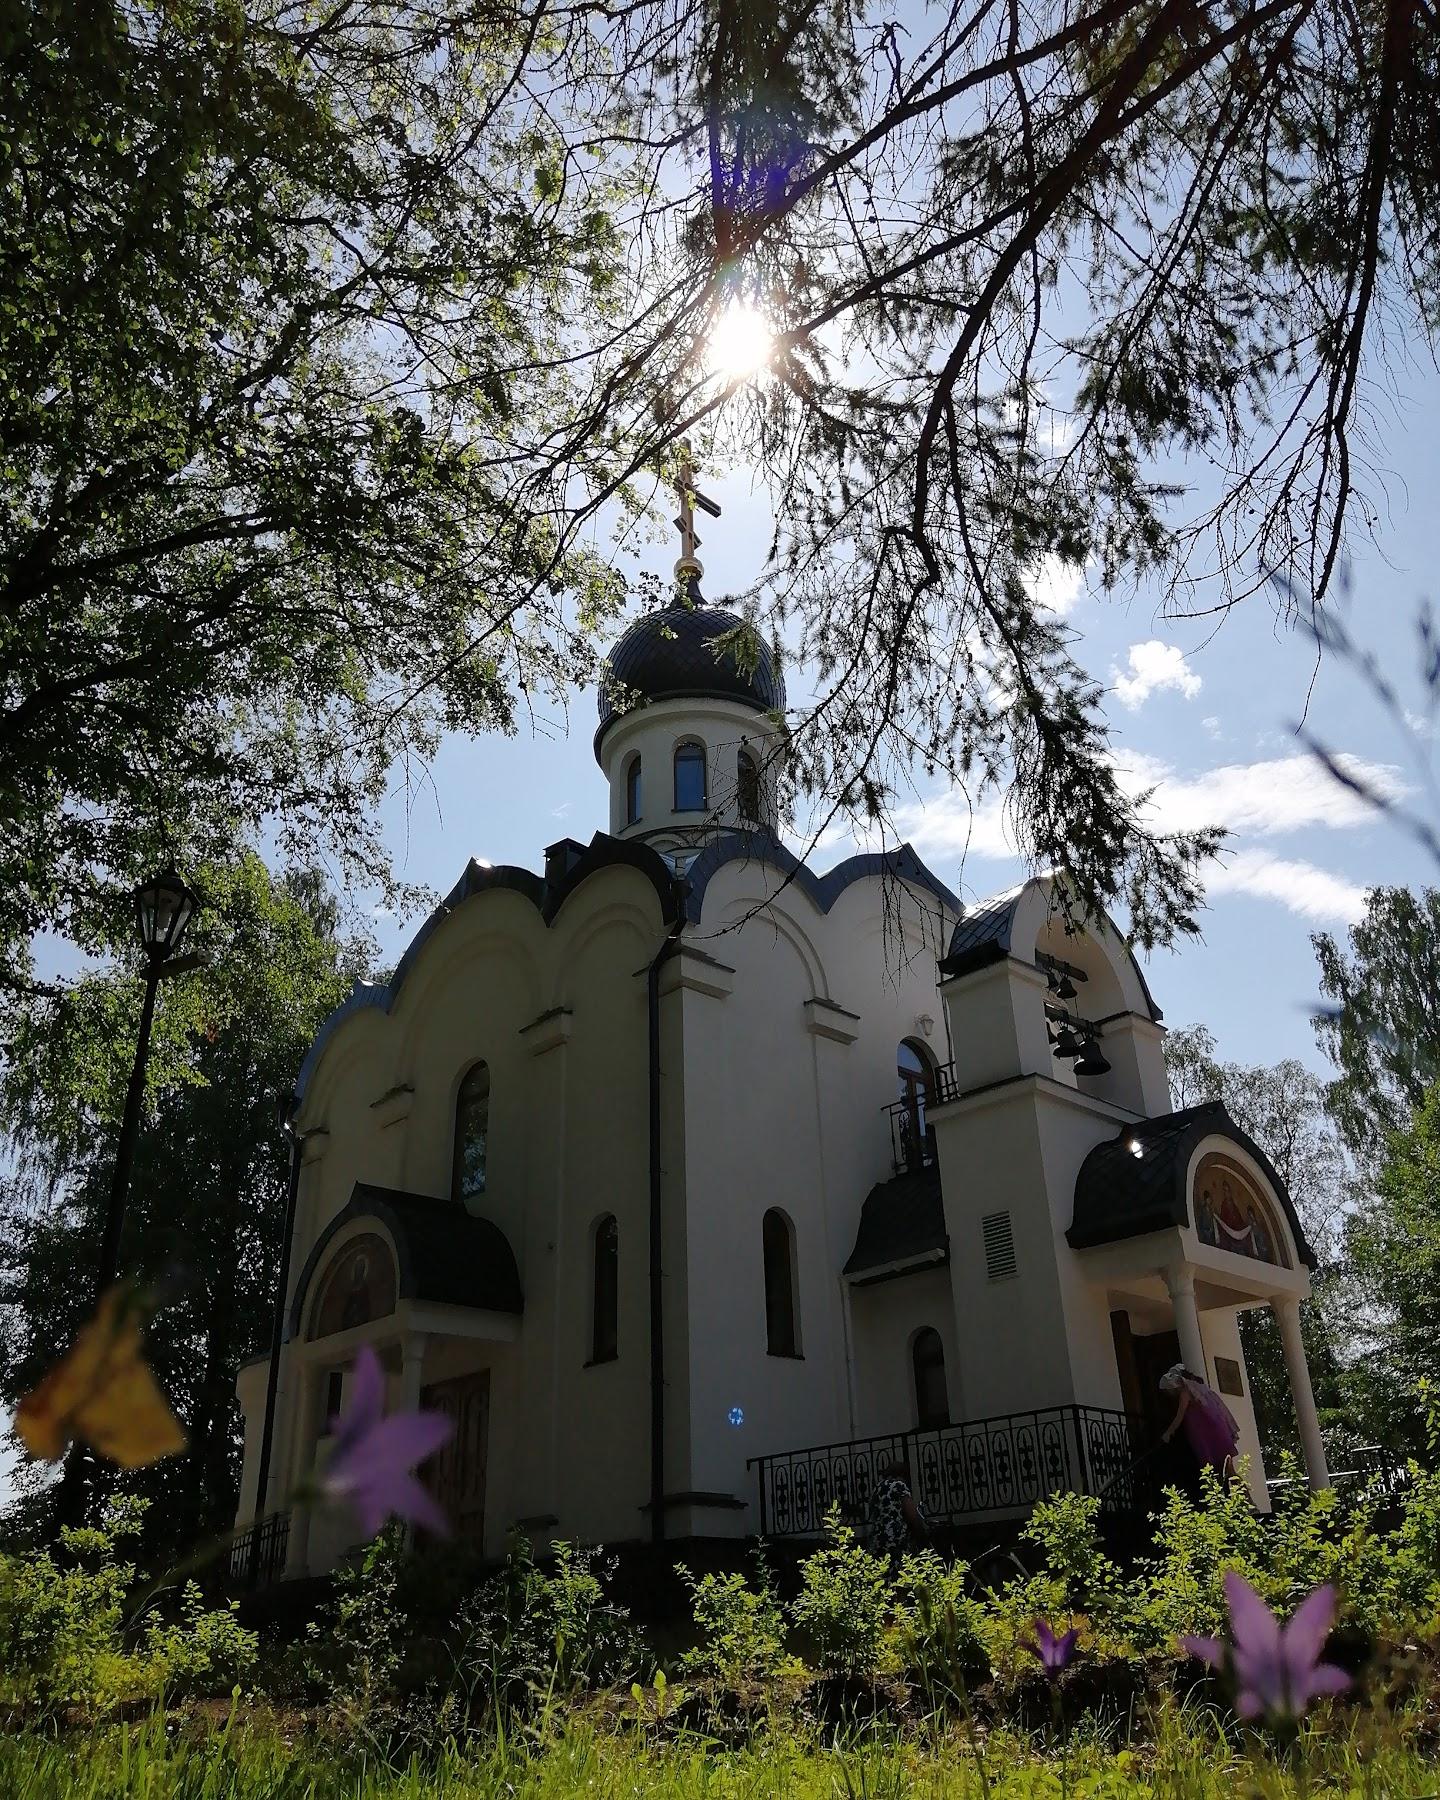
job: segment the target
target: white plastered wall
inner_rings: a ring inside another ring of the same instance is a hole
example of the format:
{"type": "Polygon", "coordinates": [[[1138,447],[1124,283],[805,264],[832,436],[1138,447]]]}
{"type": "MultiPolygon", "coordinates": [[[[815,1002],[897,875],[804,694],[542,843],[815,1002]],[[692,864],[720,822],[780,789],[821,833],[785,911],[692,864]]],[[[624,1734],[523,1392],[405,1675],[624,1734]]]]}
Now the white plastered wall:
{"type": "Polygon", "coordinates": [[[967,1416],[955,1335],[955,1316],[948,1269],[938,1266],[901,1275],[887,1281],[851,1288],[851,1315],[855,1351],[857,1435],[864,1437],[914,1429],[918,1423],[912,1356],[914,1337],[925,1326],[938,1331],[945,1349],[945,1370],[951,1420],[958,1421],[967,1416]]]}
{"type": "MultiPolygon", "coordinates": [[[[648,1101],[644,970],[666,930],[654,886],[631,868],[609,868],[580,886],[549,929],[525,896],[495,888],[464,901],[423,943],[389,1012],[362,1008],[341,1022],[313,1073],[297,1125],[308,1144],[297,1203],[290,1300],[312,1245],[360,1181],[443,1197],[449,1192],[455,1094],[463,1072],[480,1059],[491,1068],[491,1110],[486,1193],[475,1209],[503,1228],[517,1261],[526,1310],[514,1346],[427,1339],[423,1380],[489,1367],[491,1387],[485,1535],[492,1554],[517,1516],[554,1516],[557,1531],[620,1539],[642,1535],[648,1486],[648,1101]],[[614,1213],[620,1233],[620,1356],[615,1362],[590,1369],[591,1228],[603,1213],[614,1213]]],[[[286,1347],[278,1400],[271,1496],[276,1503],[308,1462],[315,1426],[314,1376],[305,1379],[295,1347],[286,1347]]],[[[253,1493],[263,1406],[247,1405],[246,1494],[253,1493]]],[[[336,1547],[312,1525],[311,1568],[336,1547]]]]}
{"type": "MultiPolygon", "coordinates": [[[[840,1278],[869,1188],[892,1175],[889,1129],[882,1109],[897,1098],[896,1053],[902,1038],[923,1038],[922,1018],[931,1020],[930,1048],[944,1062],[943,1022],[935,993],[937,953],[951,925],[927,890],[912,896],[872,875],[853,883],[824,914],[798,882],[774,898],[782,872],[758,862],[737,862],[718,869],[705,891],[701,923],[688,940],[735,971],[723,997],[685,991],[685,1124],[691,1489],[730,1493],[747,1502],[747,1514],[715,1515],[709,1530],[753,1530],[754,1477],[746,1458],[812,1444],[843,1441],[852,1436],[840,1278]],[[782,1209],[795,1227],[801,1359],[767,1354],[761,1233],[764,1214],[772,1206],[782,1209]],[[745,1424],[728,1422],[738,1406],[745,1424]]],[[[885,1428],[913,1423],[908,1411],[885,1428]]]]}

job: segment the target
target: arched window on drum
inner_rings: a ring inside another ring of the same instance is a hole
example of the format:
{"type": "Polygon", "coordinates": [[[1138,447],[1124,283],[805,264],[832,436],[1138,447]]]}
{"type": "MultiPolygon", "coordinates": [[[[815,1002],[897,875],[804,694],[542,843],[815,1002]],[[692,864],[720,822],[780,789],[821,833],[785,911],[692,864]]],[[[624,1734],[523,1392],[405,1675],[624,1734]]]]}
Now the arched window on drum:
{"type": "Polygon", "coordinates": [[[759,764],[753,754],[747,749],[742,748],[737,754],[737,808],[741,822],[749,824],[759,824],[763,822],[763,791],[759,764]]]}
{"type": "Polygon", "coordinates": [[[674,808],[676,812],[705,811],[708,805],[707,788],[707,768],[705,745],[690,739],[677,746],[674,753],[674,808]]]}
{"type": "Polygon", "coordinates": [[[631,759],[626,769],[625,780],[625,807],[627,824],[636,824],[642,817],[642,759],[637,753],[631,759]]]}

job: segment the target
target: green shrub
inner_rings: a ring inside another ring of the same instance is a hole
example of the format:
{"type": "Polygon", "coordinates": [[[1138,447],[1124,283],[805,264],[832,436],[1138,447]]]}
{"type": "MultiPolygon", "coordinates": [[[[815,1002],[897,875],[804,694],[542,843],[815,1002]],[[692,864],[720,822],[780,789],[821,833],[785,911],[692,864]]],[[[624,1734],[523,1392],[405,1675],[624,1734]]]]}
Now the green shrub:
{"type": "Polygon", "coordinates": [[[985,1606],[968,1594],[966,1583],[969,1568],[963,1563],[948,1564],[931,1549],[904,1557],[895,1582],[899,1603],[892,1631],[896,1660],[903,1672],[931,1698],[959,1694],[987,1678],[991,1668],[983,1632],[985,1606]]]}
{"type": "Polygon", "coordinates": [[[887,1665],[887,1648],[893,1652],[893,1633],[887,1646],[887,1625],[891,1623],[895,1604],[886,1561],[861,1546],[853,1530],[842,1521],[837,1507],[826,1516],[826,1545],[806,1559],[801,1568],[801,1592],[791,1607],[791,1617],[811,1643],[817,1666],[828,1673],[854,1678],[871,1678],[887,1665]]]}
{"type": "Polygon", "coordinates": [[[334,1575],[334,1596],[327,1619],[310,1626],[311,1643],[322,1652],[310,1671],[340,1722],[354,1729],[383,1738],[393,1722],[387,1709],[397,1697],[397,1682],[408,1620],[397,1600],[400,1566],[405,1553],[403,1533],[393,1524],[366,1544],[359,1557],[341,1564],[334,1575]]]}
{"type": "Polygon", "coordinates": [[[228,1692],[254,1668],[257,1637],[239,1625],[233,1609],[207,1610],[198,1587],[187,1583],[178,1619],[169,1623],[151,1617],[139,1646],[127,1649],[124,1634],[126,1601],[138,1578],[134,1563],[124,1556],[124,1547],[139,1535],[148,1501],[124,1495],[109,1502],[97,1527],[61,1529],[58,1550],[0,1556],[0,1701],[17,1709],[49,1713],[66,1707],[101,1716],[121,1706],[175,1692],[191,1694],[228,1692]]]}
{"type": "Polygon", "coordinates": [[[752,1587],[744,1572],[708,1573],[697,1579],[684,1564],[676,1564],[677,1571],[691,1592],[693,1621],[702,1634],[702,1643],[685,1654],[681,1664],[688,1675],[713,1682],[733,1693],[742,1693],[775,1677],[784,1659],[785,1617],[762,1553],[757,1553],[758,1585],[752,1587]]]}
{"type": "Polygon", "coordinates": [[[258,1659],[258,1635],[239,1624],[237,1602],[215,1609],[206,1608],[199,1585],[190,1580],[182,1592],[179,1618],[169,1624],[152,1616],[146,1627],[146,1657],[166,1698],[196,1697],[232,1691],[252,1676],[258,1659]]]}
{"type": "Polygon", "coordinates": [[[529,1539],[518,1533],[512,1537],[503,1569],[475,1592],[460,1610],[461,1641],[455,1656],[456,1682],[467,1714],[477,1709],[524,1707],[589,1688],[630,1682],[646,1671],[649,1661],[644,1642],[625,1610],[608,1597],[596,1550],[557,1542],[553,1570],[547,1573],[536,1563],[529,1539]]]}
{"type": "Polygon", "coordinates": [[[1070,1493],[1058,1494],[1036,1506],[1020,1536],[1040,1552],[1041,1566],[1058,1590],[1053,1603],[1068,1612],[1086,1615],[1097,1627],[1124,1630],[1134,1623],[1135,1614],[1133,1588],[1104,1547],[1099,1528],[1101,1502],[1097,1496],[1070,1493]]]}

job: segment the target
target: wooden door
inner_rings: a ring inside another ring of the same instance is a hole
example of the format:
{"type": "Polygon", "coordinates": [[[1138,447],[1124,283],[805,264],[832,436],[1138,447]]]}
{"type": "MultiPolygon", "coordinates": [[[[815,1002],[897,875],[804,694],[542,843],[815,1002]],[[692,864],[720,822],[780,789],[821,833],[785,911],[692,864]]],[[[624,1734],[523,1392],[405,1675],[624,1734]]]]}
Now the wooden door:
{"type": "Polygon", "coordinates": [[[489,1370],[434,1383],[421,1392],[424,1409],[442,1412],[454,1422],[452,1438],[427,1467],[427,1484],[460,1536],[483,1542],[490,1386],[489,1370]]]}

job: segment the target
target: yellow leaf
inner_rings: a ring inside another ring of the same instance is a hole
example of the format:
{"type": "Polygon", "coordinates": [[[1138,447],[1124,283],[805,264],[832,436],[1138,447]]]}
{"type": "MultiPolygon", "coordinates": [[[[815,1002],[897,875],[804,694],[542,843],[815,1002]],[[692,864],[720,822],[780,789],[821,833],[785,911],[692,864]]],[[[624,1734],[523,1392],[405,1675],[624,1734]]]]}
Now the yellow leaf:
{"type": "Polygon", "coordinates": [[[139,1312],[132,1290],[122,1285],[106,1291],[92,1320],[84,1326],[71,1349],[18,1406],[14,1428],[31,1454],[43,1460],[58,1460],[73,1437],[83,1440],[99,1453],[124,1467],[140,1467],[185,1449],[186,1438],[142,1354],[139,1312]]]}

